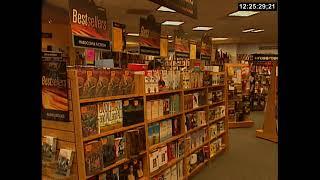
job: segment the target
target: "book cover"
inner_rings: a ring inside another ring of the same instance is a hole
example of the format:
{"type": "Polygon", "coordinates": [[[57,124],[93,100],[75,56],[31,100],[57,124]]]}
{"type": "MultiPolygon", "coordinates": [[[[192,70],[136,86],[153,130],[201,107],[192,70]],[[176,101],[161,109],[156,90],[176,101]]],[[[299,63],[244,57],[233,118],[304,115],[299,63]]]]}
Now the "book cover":
{"type": "Polygon", "coordinates": [[[101,141],[93,141],[84,145],[85,157],[85,163],[86,171],[86,175],[91,175],[102,170],[103,166],[103,153],[101,141]]]}
{"type": "Polygon", "coordinates": [[[168,71],[166,70],[161,70],[160,73],[159,87],[160,89],[158,90],[163,91],[169,90],[169,82],[168,71]]]}
{"type": "Polygon", "coordinates": [[[154,90],[154,93],[158,93],[159,91],[159,85],[158,83],[160,79],[160,75],[159,70],[153,70],[152,75],[153,73],[152,82],[152,86],[154,90]]]}
{"type": "Polygon", "coordinates": [[[180,88],[181,80],[180,82],[181,75],[180,71],[176,71],[175,77],[176,83],[176,89],[180,89],[180,88]]]}
{"type": "Polygon", "coordinates": [[[185,142],[183,138],[182,138],[178,140],[178,157],[180,157],[184,155],[185,147],[185,142]]]}
{"type": "Polygon", "coordinates": [[[55,137],[49,136],[45,136],[44,135],[45,139],[42,145],[42,159],[45,161],[52,161],[54,160],[56,156],[57,144],[57,138],[55,137]]]}
{"type": "Polygon", "coordinates": [[[152,72],[151,70],[147,70],[146,72],[145,70],[145,77],[144,75],[145,79],[145,93],[147,94],[154,93],[154,89],[152,87],[152,72]]]}
{"type": "Polygon", "coordinates": [[[79,93],[79,98],[81,99],[88,98],[88,92],[86,92],[87,90],[84,86],[84,85],[87,80],[87,76],[86,69],[82,67],[78,67],[77,70],[78,85],[79,93]]]}
{"type": "Polygon", "coordinates": [[[172,138],[172,121],[173,120],[170,119],[166,120],[166,139],[170,138],[171,136],[172,138]]]}
{"type": "Polygon", "coordinates": [[[117,92],[119,88],[119,78],[117,77],[117,73],[116,71],[118,70],[112,69],[110,71],[110,78],[109,82],[108,89],[109,92],[108,92],[110,96],[114,96],[118,94],[117,92]]]}
{"type": "Polygon", "coordinates": [[[154,151],[149,154],[150,166],[150,172],[153,172],[159,169],[159,156],[158,158],[159,154],[159,152],[160,151],[156,150],[154,151]]]}
{"type": "Polygon", "coordinates": [[[164,120],[159,123],[160,125],[160,136],[159,134],[160,138],[160,142],[162,142],[166,140],[167,138],[167,122],[164,120]]]}
{"type": "Polygon", "coordinates": [[[112,168],[112,172],[111,175],[110,180],[120,180],[120,176],[119,169],[118,167],[113,169],[112,168]]]}
{"type": "Polygon", "coordinates": [[[171,180],[178,180],[178,173],[177,168],[177,164],[176,164],[172,166],[171,169],[171,180]]]}
{"type": "Polygon", "coordinates": [[[139,140],[139,132],[136,128],[135,130],[130,130],[125,132],[126,141],[126,145],[127,153],[128,157],[135,156],[139,155],[140,151],[140,147],[141,146],[137,145],[139,140]]]}
{"type": "Polygon", "coordinates": [[[158,144],[160,141],[160,124],[159,123],[155,123],[153,127],[153,141],[156,143],[154,144],[158,144]]]}
{"type": "Polygon", "coordinates": [[[153,100],[155,101],[151,101],[152,107],[152,119],[155,119],[159,117],[159,101],[157,100],[153,100]]]}
{"type": "Polygon", "coordinates": [[[124,74],[125,74],[124,70],[120,69],[117,69],[116,72],[116,76],[118,79],[117,89],[115,89],[116,91],[114,95],[121,95],[125,94],[125,87],[124,74]]]}
{"type": "Polygon", "coordinates": [[[216,153],[215,148],[214,142],[211,142],[210,145],[210,158],[214,157],[215,153],[216,153]]]}
{"type": "Polygon", "coordinates": [[[143,98],[132,98],[134,99],[124,100],[123,101],[123,126],[128,126],[143,122],[144,120],[144,105],[143,98]]]}
{"type": "Polygon", "coordinates": [[[173,119],[172,120],[172,126],[171,124],[172,128],[172,136],[176,136],[180,134],[180,123],[178,119],[179,118],[175,118],[173,119]]]}
{"type": "Polygon", "coordinates": [[[210,157],[210,147],[207,145],[206,144],[203,148],[204,155],[205,159],[209,159],[210,157]]]}
{"type": "Polygon", "coordinates": [[[164,108],[164,101],[165,100],[161,99],[159,101],[159,107],[158,111],[159,109],[158,115],[159,113],[159,117],[165,116],[164,115],[164,110],[163,112],[164,108]]]}
{"type": "Polygon", "coordinates": [[[179,161],[177,164],[178,172],[178,180],[183,180],[184,175],[183,172],[183,161],[179,161]]]}
{"type": "Polygon", "coordinates": [[[87,105],[82,105],[80,110],[81,112],[82,127],[83,137],[87,137],[91,135],[94,135],[98,133],[98,113],[97,104],[85,104],[87,105]]]}
{"type": "Polygon", "coordinates": [[[185,153],[188,154],[190,152],[191,148],[191,138],[189,134],[185,140],[185,153]]]}
{"type": "Polygon", "coordinates": [[[94,98],[96,94],[96,89],[99,76],[99,73],[96,68],[86,68],[86,81],[84,83],[83,92],[83,96],[87,98],[94,98]]]}
{"type": "Polygon", "coordinates": [[[167,98],[163,100],[163,114],[166,115],[170,114],[170,100],[171,99],[167,98]]]}
{"type": "Polygon", "coordinates": [[[65,149],[60,149],[58,159],[57,170],[57,174],[65,176],[69,176],[70,174],[71,169],[73,161],[74,156],[74,152],[73,150],[65,149]]]}
{"type": "Polygon", "coordinates": [[[150,124],[148,127],[148,140],[150,144],[150,145],[154,145],[155,143],[155,139],[153,139],[153,128],[154,124],[150,124]]]}
{"type": "Polygon", "coordinates": [[[147,107],[146,108],[147,114],[146,112],[147,116],[147,120],[149,121],[152,120],[152,105],[151,101],[147,101],[146,104],[147,107]]]}
{"type": "Polygon", "coordinates": [[[110,71],[105,69],[100,68],[97,70],[99,74],[99,76],[96,89],[96,97],[104,97],[108,96],[108,87],[110,79],[110,71]]]}
{"type": "Polygon", "coordinates": [[[201,106],[206,104],[206,95],[205,91],[200,91],[198,97],[198,105],[201,106]]]}
{"type": "Polygon", "coordinates": [[[169,167],[168,169],[164,171],[164,180],[170,180],[171,178],[171,170],[169,167]]]}
{"type": "Polygon", "coordinates": [[[123,79],[123,94],[133,94],[135,90],[135,88],[134,75],[132,71],[128,70],[124,70],[123,79]]]}
{"type": "Polygon", "coordinates": [[[146,140],[145,127],[143,126],[136,129],[139,131],[138,143],[139,141],[138,146],[139,144],[139,152],[146,150],[146,140]]]}
{"type": "Polygon", "coordinates": [[[159,148],[159,167],[163,166],[164,165],[168,162],[167,150],[167,146],[166,146],[159,148]]]}
{"type": "Polygon", "coordinates": [[[115,161],[116,156],[115,153],[115,148],[114,135],[111,135],[101,138],[102,149],[103,163],[104,167],[106,167],[114,163],[115,161]]]}
{"type": "Polygon", "coordinates": [[[172,70],[168,70],[167,73],[168,83],[168,87],[171,91],[173,88],[173,71],[172,70]]]}
{"type": "Polygon", "coordinates": [[[175,159],[174,153],[171,145],[173,143],[168,143],[167,146],[167,152],[168,162],[169,162],[174,159],[175,159]]]}
{"type": "Polygon", "coordinates": [[[119,138],[115,138],[114,141],[115,155],[116,161],[118,161],[124,158],[125,156],[125,146],[126,142],[125,141],[126,139],[122,137],[117,137],[119,138]]]}

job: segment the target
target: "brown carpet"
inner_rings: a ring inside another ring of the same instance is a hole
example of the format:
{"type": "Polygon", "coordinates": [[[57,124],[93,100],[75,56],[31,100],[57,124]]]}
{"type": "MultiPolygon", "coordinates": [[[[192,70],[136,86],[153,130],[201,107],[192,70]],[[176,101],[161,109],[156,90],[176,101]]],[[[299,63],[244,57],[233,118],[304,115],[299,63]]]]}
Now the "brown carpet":
{"type": "Polygon", "coordinates": [[[260,139],[255,137],[255,130],[261,128],[263,123],[263,112],[252,112],[251,115],[252,120],[255,122],[255,126],[251,128],[230,129],[229,133],[230,139],[230,147],[228,152],[222,154],[215,159],[210,161],[207,166],[202,169],[197,175],[192,178],[192,180],[262,180],[276,180],[278,171],[278,148],[276,143],[270,142],[266,140],[260,139]]]}

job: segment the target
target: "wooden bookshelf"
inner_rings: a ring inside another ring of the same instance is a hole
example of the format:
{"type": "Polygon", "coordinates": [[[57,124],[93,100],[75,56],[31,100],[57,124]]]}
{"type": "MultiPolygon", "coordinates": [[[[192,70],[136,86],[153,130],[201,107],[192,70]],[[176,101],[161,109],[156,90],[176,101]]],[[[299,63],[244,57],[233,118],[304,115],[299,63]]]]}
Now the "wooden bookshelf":
{"type": "Polygon", "coordinates": [[[84,142],[92,141],[93,140],[104,137],[110,135],[115,134],[117,133],[126,131],[137,128],[138,127],[144,126],[146,124],[143,122],[141,123],[135,124],[130,126],[124,127],[123,127],[116,129],[108,131],[98,134],[94,135],[84,138],[83,139],[84,142]]]}
{"type": "Polygon", "coordinates": [[[248,119],[247,120],[236,122],[237,121],[230,122],[229,120],[229,128],[246,128],[253,127],[254,123],[252,120],[248,119]]]}
{"type": "Polygon", "coordinates": [[[109,101],[113,100],[126,99],[132,98],[143,97],[142,95],[134,94],[130,95],[124,95],[112,96],[104,97],[92,98],[84,99],[80,99],[80,103],[90,103],[94,102],[109,101]]]}
{"type": "Polygon", "coordinates": [[[202,109],[206,107],[208,107],[208,105],[203,105],[189,110],[185,110],[184,112],[185,114],[198,110],[202,109]]]}
{"type": "Polygon", "coordinates": [[[169,114],[158,118],[153,119],[148,121],[148,124],[154,123],[160,121],[172,118],[178,116],[182,115],[183,113],[180,112],[180,113],[173,114],[169,114]]]}
{"type": "Polygon", "coordinates": [[[202,90],[208,87],[199,87],[197,88],[183,89],[184,92],[194,91],[198,90],[202,90]]]}
{"type": "Polygon", "coordinates": [[[127,158],[123,158],[125,159],[122,159],[105,168],[102,169],[102,170],[91,175],[86,177],[86,179],[88,179],[100,174],[112,169],[118,166],[128,162],[131,160],[127,158]]]}
{"type": "Polygon", "coordinates": [[[196,127],[187,131],[186,134],[190,134],[201,129],[208,126],[206,125],[208,124],[203,124],[203,125],[196,127]]]}
{"type": "Polygon", "coordinates": [[[175,136],[171,137],[168,139],[162,142],[158,143],[154,145],[152,145],[149,147],[149,151],[152,151],[160,147],[162,147],[173,141],[174,141],[184,136],[184,134],[182,134],[175,136]]]}
{"type": "Polygon", "coordinates": [[[223,101],[215,102],[211,104],[209,104],[209,107],[213,106],[218,105],[225,102],[224,99],[223,101]]]}
{"type": "Polygon", "coordinates": [[[183,157],[176,158],[167,163],[161,167],[157,170],[151,173],[150,176],[151,177],[153,177],[163,172],[167,169],[178,163],[179,161],[183,160],[184,157],[182,156],[183,157]]]}
{"type": "Polygon", "coordinates": [[[219,121],[224,118],[226,117],[224,115],[223,117],[217,118],[213,120],[209,120],[208,123],[211,124],[219,121]]]}
{"type": "Polygon", "coordinates": [[[169,90],[167,91],[161,91],[157,93],[154,93],[146,94],[147,98],[149,96],[156,96],[160,95],[169,94],[178,93],[182,91],[183,90],[169,90]]]}

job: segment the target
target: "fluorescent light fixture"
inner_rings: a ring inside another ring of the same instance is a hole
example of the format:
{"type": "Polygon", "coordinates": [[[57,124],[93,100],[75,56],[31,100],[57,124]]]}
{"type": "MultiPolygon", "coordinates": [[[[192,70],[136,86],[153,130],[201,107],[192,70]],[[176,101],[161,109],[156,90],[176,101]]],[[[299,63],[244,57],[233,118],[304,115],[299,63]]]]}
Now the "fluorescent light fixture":
{"type": "Polygon", "coordinates": [[[245,33],[254,31],[256,29],[252,28],[250,29],[248,29],[241,31],[245,33]]]}
{"type": "Polygon", "coordinates": [[[174,26],[178,26],[184,23],[185,22],[179,21],[166,21],[161,24],[163,25],[169,25],[174,26]]]}
{"type": "Polygon", "coordinates": [[[168,38],[172,38],[172,36],[170,35],[168,35],[168,38]]]}
{"type": "Polygon", "coordinates": [[[129,41],[125,43],[128,45],[139,45],[139,43],[137,42],[131,42],[129,41]]]}
{"type": "Polygon", "coordinates": [[[254,11],[236,11],[236,12],[229,14],[229,16],[244,17],[246,17],[254,15],[260,12],[254,11]]]}
{"type": "Polygon", "coordinates": [[[217,41],[226,40],[229,38],[212,38],[213,41],[217,41]]]}
{"type": "Polygon", "coordinates": [[[213,29],[213,27],[212,27],[199,26],[195,27],[191,30],[198,31],[207,31],[213,29]]]}
{"type": "Polygon", "coordinates": [[[169,43],[172,43],[174,41],[172,40],[168,40],[169,43]]]}
{"type": "Polygon", "coordinates": [[[138,37],[139,35],[139,33],[127,33],[128,36],[134,36],[138,37]]]}
{"type": "Polygon", "coordinates": [[[265,30],[259,29],[258,30],[254,30],[251,32],[255,33],[262,32],[265,30]]]}
{"type": "Polygon", "coordinates": [[[158,11],[169,12],[176,12],[176,11],[171,9],[164,6],[162,6],[157,9],[158,11]]]}

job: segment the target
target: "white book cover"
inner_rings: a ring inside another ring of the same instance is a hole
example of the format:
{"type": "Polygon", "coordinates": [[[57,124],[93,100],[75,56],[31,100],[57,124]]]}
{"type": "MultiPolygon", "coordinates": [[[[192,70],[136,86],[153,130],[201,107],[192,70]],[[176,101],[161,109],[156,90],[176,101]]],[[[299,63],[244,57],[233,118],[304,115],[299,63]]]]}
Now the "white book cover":
{"type": "Polygon", "coordinates": [[[102,102],[98,103],[98,133],[101,133],[100,129],[102,128],[100,127],[105,127],[107,124],[106,117],[107,119],[106,115],[107,115],[105,111],[104,104],[105,103],[102,102]]]}
{"type": "Polygon", "coordinates": [[[199,101],[198,102],[199,94],[200,93],[193,93],[193,108],[194,108],[198,107],[199,101]]]}
{"type": "Polygon", "coordinates": [[[178,180],[178,174],[177,169],[178,171],[177,164],[176,164],[172,166],[171,169],[171,180],[178,180]]]}
{"type": "Polygon", "coordinates": [[[147,70],[146,72],[145,70],[145,92],[146,94],[151,93],[153,93],[152,84],[152,72],[151,70],[147,70]]]}
{"type": "Polygon", "coordinates": [[[60,149],[59,155],[58,158],[57,173],[64,176],[68,176],[70,175],[71,167],[73,162],[74,152],[73,150],[65,149],[60,149]]]}
{"type": "Polygon", "coordinates": [[[165,169],[164,176],[164,180],[171,180],[171,170],[169,167],[166,171],[165,169]]]}
{"type": "Polygon", "coordinates": [[[160,142],[162,142],[166,140],[167,136],[167,127],[166,126],[167,124],[165,120],[163,121],[161,121],[160,124],[160,142]]]}
{"type": "Polygon", "coordinates": [[[153,100],[155,101],[151,101],[152,105],[152,119],[155,119],[159,117],[159,109],[158,111],[159,107],[159,103],[158,100],[153,100]]]}
{"type": "Polygon", "coordinates": [[[167,146],[163,146],[165,147],[159,148],[159,167],[163,166],[164,165],[168,162],[167,150],[167,146]]]}
{"type": "Polygon", "coordinates": [[[153,172],[159,169],[159,156],[158,158],[159,154],[159,151],[157,150],[149,154],[150,166],[150,172],[153,172]]]}
{"type": "Polygon", "coordinates": [[[172,137],[172,120],[170,119],[166,121],[166,125],[167,129],[166,127],[167,133],[166,131],[167,137],[168,138],[172,137]]]}
{"type": "Polygon", "coordinates": [[[146,104],[147,108],[146,106],[147,115],[147,119],[148,121],[152,120],[152,102],[151,101],[147,101],[146,104]]]}
{"type": "Polygon", "coordinates": [[[161,117],[164,115],[163,109],[164,111],[164,101],[165,100],[161,99],[159,101],[159,113],[158,113],[160,118],[161,117]]]}
{"type": "Polygon", "coordinates": [[[160,79],[160,75],[159,70],[154,70],[153,73],[153,85],[154,91],[155,93],[159,92],[159,84],[158,83],[160,79]]]}

